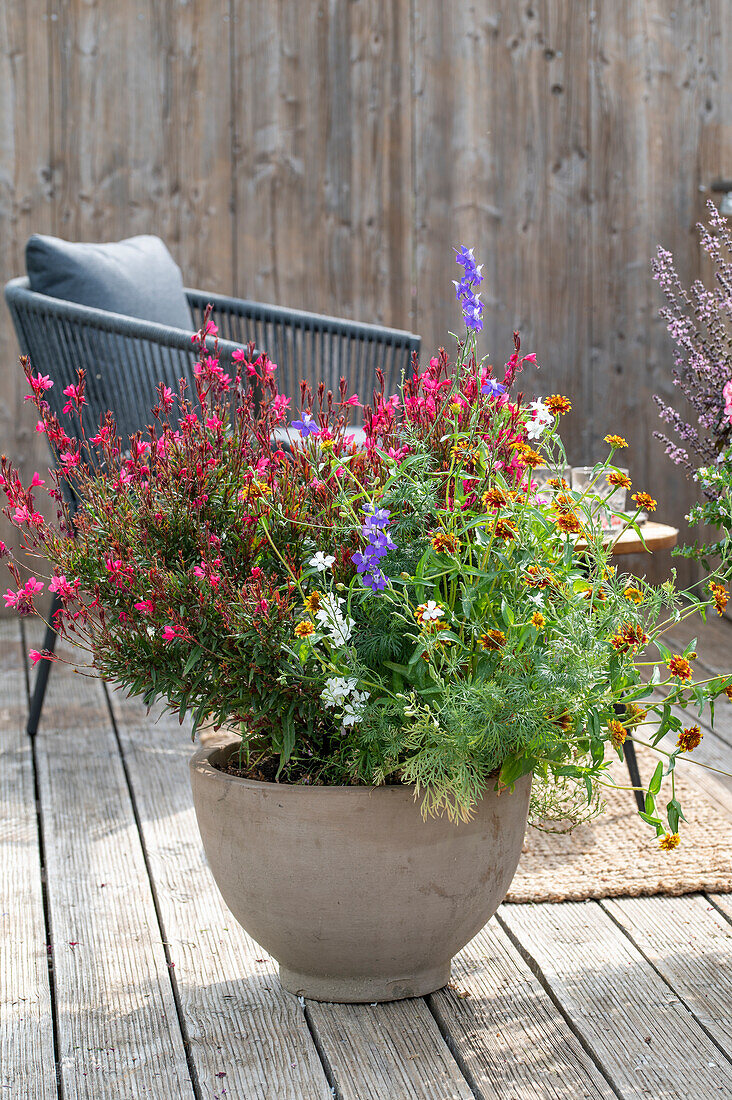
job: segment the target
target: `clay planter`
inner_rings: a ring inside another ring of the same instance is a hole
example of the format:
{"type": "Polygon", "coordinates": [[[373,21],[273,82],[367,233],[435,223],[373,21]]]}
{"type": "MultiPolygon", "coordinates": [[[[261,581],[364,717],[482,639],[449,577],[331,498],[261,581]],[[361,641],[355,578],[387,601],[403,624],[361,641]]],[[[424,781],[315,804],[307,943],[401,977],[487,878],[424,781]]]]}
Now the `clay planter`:
{"type": "Polygon", "coordinates": [[[423,818],[412,787],[314,787],[257,782],[227,775],[211,765],[226,759],[235,745],[202,747],[190,761],[195,808],[206,856],[222,896],[238,921],[279,963],[281,983],[290,992],[323,1001],[348,1002],[386,1001],[426,994],[448,983],[451,959],[493,915],[510,885],[521,853],[532,777],[522,777],[511,794],[486,792],[470,822],[454,825],[445,818],[423,818]]]}

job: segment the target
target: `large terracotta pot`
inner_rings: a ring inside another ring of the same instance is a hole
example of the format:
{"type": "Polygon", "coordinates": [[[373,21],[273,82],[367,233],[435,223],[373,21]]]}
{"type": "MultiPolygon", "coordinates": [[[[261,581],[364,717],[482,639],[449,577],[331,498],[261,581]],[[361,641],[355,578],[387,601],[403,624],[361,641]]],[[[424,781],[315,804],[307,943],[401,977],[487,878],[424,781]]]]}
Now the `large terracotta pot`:
{"type": "Polygon", "coordinates": [[[279,963],[282,986],[294,993],[318,1000],[341,1002],[375,1002],[424,995],[448,983],[451,959],[489,920],[507,892],[521,853],[532,777],[519,779],[512,793],[487,791],[470,822],[454,825],[445,818],[423,818],[412,787],[315,787],[258,782],[231,776],[211,765],[225,761],[235,745],[202,748],[190,761],[195,809],[207,859],[221,893],[236,919],[279,963]]]}

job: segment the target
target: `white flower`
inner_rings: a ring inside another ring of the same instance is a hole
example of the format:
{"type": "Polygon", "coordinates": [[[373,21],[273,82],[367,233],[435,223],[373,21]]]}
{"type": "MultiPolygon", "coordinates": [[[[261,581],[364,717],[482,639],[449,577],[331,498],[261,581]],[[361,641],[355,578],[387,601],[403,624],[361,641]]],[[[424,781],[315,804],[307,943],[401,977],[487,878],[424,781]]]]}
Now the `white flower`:
{"type": "Polygon", "coordinates": [[[527,434],[527,438],[532,441],[540,438],[546,428],[553,423],[554,417],[546,405],[540,399],[530,403],[528,407],[534,414],[533,419],[527,423],[526,428],[527,434]]]}
{"type": "Polygon", "coordinates": [[[334,555],[326,555],[323,551],[318,551],[310,560],[308,564],[319,571],[325,572],[331,567],[335,560],[334,555]]]}
{"type": "Polygon", "coordinates": [[[316,614],[316,619],[320,622],[336,644],[345,645],[350,639],[355,623],[353,619],[344,617],[340,607],[345,603],[344,599],[328,593],[321,598],[321,608],[316,614]]]}
{"type": "Polygon", "coordinates": [[[354,726],[361,718],[369,697],[368,692],[359,692],[357,691],[353,693],[350,701],[344,706],[341,720],[343,729],[354,726]]]}
{"type": "Polygon", "coordinates": [[[321,694],[321,700],[328,706],[340,706],[355,690],[357,686],[357,678],[331,677],[326,682],[325,688],[321,694]]]}
{"type": "Polygon", "coordinates": [[[422,614],[423,621],[430,621],[437,620],[444,616],[444,611],[434,600],[429,600],[424,607],[422,614]]]}

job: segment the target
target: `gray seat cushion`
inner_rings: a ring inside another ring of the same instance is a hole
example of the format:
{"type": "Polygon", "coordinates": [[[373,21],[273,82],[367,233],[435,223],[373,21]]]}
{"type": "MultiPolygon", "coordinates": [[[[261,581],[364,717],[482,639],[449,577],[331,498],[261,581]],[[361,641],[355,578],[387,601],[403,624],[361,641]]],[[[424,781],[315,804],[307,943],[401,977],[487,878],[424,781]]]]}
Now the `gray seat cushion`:
{"type": "Polygon", "coordinates": [[[156,236],[142,235],[117,242],[101,244],[68,242],[57,238],[33,234],[26,245],[26,265],[31,290],[59,299],[193,332],[195,327],[183,286],[181,271],[162,240],[156,236]]]}

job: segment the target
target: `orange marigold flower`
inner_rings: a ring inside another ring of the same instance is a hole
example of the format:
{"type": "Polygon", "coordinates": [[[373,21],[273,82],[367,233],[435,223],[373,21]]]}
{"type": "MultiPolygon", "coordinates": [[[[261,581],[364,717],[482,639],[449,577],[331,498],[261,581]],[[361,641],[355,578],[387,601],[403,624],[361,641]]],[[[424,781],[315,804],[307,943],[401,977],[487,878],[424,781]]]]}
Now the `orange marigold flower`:
{"type": "Polygon", "coordinates": [[[566,512],[560,512],[555,519],[554,522],[557,529],[565,533],[579,533],[581,530],[581,525],[578,517],[574,512],[568,511],[566,512]]]}
{"type": "Polygon", "coordinates": [[[628,447],[628,443],[622,436],[615,434],[610,434],[605,437],[604,441],[614,449],[622,449],[628,447]]]}
{"type": "Polygon", "coordinates": [[[513,521],[504,519],[497,519],[494,526],[494,533],[496,537],[508,540],[510,539],[514,539],[516,535],[516,526],[513,521]]]}
{"type": "Polygon", "coordinates": [[[321,609],[321,602],[322,596],[320,592],[315,589],[311,594],[305,597],[304,602],[305,609],[310,612],[314,613],[321,609]]]}
{"type": "Polygon", "coordinates": [[[437,553],[457,553],[460,548],[460,540],[453,535],[445,532],[436,532],[431,539],[431,544],[437,553]]]}
{"type": "Polygon", "coordinates": [[[506,643],[506,637],[505,633],[497,629],[490,629],[478,637],[478,643],[483,650],[498,650],[506,643]]]}
{"type": "Polygon", "coordinates": [[[623,745],[627,737],[627,730],[623,724],[615,719],[611,719],[608,724],[611,742],[614,747],[618,748],[623,745]]]}
{"type": "Polygon", "coordinates": [[[534,626],[538,629],[543,628],[546,622],[545,617],[539,612],[537,611],[532,614],[531,621],[534,626]]]}
{"type": "Polygon", "coordinates": [[[700,744],[703,735],[698,724],[688,728],[684,728],[677,738],[677,745],[682,752],[691,752],[700,744]]]}
{"type": "Polygon", "coordinates": [[[304,620],[297,623],[294,628],[294,633],[297,637],[304,638],[313,634],[315,629],[314,624],[310,621],[304,620]]]}
{"type": "Polygon", "coordinates": [[[615,487],[620,488],[630,489],[632,485],[630,477],[626,474],[619,471],[611,470],[606,477],[609,484],[615,487]]]}
{"type": "Polygon", "coordinates": [[[671,658],[667,663],[667,667],[673,676],[682,680],[690,681],[693,675],[690,663],[684,656],[676,655],[671,658]]]}
{"type": "Polygon", "coordinates": [[[648,636],[640,625],[628,623],[624,623],[619,629],[610,639],[610,643],[619,652],[626,653],[636,649],[650,640],[648,636]]]}
{"type": "Polygon", "coordinates": [[[239,495],[239,500],[243,502],[256,499],[265,496],[271,495],[272,489],[270,485],[265,482],[255,480],[241,488],[239,495]]]}
{"type": "Polygon", "coordinates": [[[557,394],[548,396],[544,399],[544,403],[551,413],[555,415],[568,413],[572,408],[571,402],[568,398],[557,394]]]}
{"type": "Polygon", "coordinates": [[[544,460],[540,453],[529,447],[524,447],[520,455],[521,461],[532,470],[542,465],[544,460]]]}
{"type": "Polygon", "coordinates": [[[652,512],[656,510],[657,506],[657,501],[646,492],[638,492],[632,495],[632,499],[636,504],[638,508],[643,509],[648,512],[652,512]]]}
{"type": "Polygon", "coordinates": [[[636,604],[641,604],[644,600],[643,592],[635,586],[628,586],[623,593],[624,597],[636,604]]]}
{"type": "Polygon", "coordinates": [[[497,508],[508,504],[508,498],[502,489],[494,487],[484,493],[481,499],[483,504],[486,508],[491,507],[497,508]]]}
{"type": "Polygon", "coordinates": [[[709,581],[709,587],[714,600],[715,607],[719,615],[723,614],[729,600],[729,595],[724,586],[713,581],[709,581]]]}
{"type": "Polygon", "coordinates": [[[670,851],[678,847],[680,843],[680,837],[678,833],[666,833],[659,841],[660,848],[667,851],[670,851]]]}

